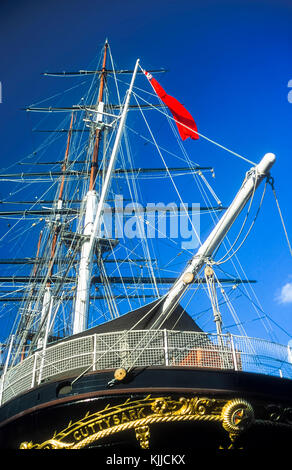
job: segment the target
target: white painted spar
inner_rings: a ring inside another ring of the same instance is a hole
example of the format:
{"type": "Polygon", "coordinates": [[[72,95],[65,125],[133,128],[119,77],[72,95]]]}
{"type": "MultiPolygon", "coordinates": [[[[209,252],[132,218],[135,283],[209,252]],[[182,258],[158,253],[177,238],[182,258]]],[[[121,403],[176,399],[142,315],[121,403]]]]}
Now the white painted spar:
{"type": "Polygon", "coordinates": [[[174,307],[181,296],[185,291],[204,265],[208,259],[210,259],[215,250],[221,243],[234,222],[261,182],[268,174],[276,159],[275,155],[271,153],[267,153],[262,159],[259,164],[252,168],[248,171],[240,189],[231,204],[200,248],[190,261],[186,268],[178,279],[170,289],[162,306],[160,325],[174,307]]]}
{"type": "Polygon", "coordinates": [[[104,203],[108,193],[115,164],[126,119],[128,108],[133,87],[139,64],[139,58],[136,63],[129,88],[127,92],[124,106],[119,121],[118,129],[105,177],[96,209],[94,212],[94,216],[88,225],[88,232],[85,233],[91,236],[89,240],[84,242],[82,247],[77,289],[77,295],[75,309],[73,328],[73,335],[83,331],[87,328],[89,305],[89,297],[91,278],[91,268],[94,254],[93,247],[94,249],[95,240],[99,235],[103,212],[104,203]]]}

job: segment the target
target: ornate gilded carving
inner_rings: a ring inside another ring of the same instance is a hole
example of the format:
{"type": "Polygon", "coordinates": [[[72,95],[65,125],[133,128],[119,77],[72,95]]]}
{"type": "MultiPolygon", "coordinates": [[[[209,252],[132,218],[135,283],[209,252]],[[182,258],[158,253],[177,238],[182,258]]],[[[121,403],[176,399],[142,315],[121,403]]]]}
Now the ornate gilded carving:
{"type": "Polygon", "coordinates": [[[143,449],[147,449],[149,448],[149,444],[150,432],[149,426],[139,426],[141,427],[136,427],[135,430],[136,438],[140,444],[141,448],[143,449]]]}
{"type": "Polygon", "coordinates": [[[235,399],[227,402],[225,406],[223,407],[221,415],[222,419],[222,426],[229,434],[230,439],[232,443],[230,447],[231,449],[234,445],[234,441],[238,438],[239,434],[247,429],[251,425],[254,420],[254,412],[252,407],[248,401],[241,399],[235,399]]]}
{"type": "Polygon", "coordinates": [[[241,432],[251,425],[254,419],[254,414],[253,409],[249,402],[245,400],[239,399],[233,399],[235,400],[228,401],[226,405],[223,407],[221,415],[222,417],[222,424],[225,430],[226,430],[230,433],[235,434],[241,432]]]}
{"type": "Polygon", "coordinates": [[[233,400],[220,399],[197,396],[188,398],[184,397],[177,399],[169,397],[154,397],[150,395],[140,400],[133,400],[127,399],[123,404],[112,406],[107,405],[103,410],[91,414],[88,412],[85,417],[74,423],[70,422],[68,426],[60,432],[54,434],[52,438],[42,443],[23,442],[19,448],[24,449],[81,449],[109,436],[126,430],[133,429],[137,440],[143,450],[150,447],[150,425],[154,423],[169,423],[189,421],[209,421],[221,423],[223,427],[229,434],[232,442],[253,420],[253,410],[250,404],[244,400],[237,399],[233,400]]]}

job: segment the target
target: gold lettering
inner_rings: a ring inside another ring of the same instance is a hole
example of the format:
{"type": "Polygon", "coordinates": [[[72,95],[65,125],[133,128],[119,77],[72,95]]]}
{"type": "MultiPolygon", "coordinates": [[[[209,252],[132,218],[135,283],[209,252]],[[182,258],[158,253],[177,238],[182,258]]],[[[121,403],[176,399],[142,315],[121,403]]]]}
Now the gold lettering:
{"type": "Polygon", "coordinates": [[[137,419],[136,410],[132,409],[134,410],[129,410],[129,415],[131,420],[135,420],[137,419]]]}
{"type": "Polygon", "coordinates": [[[100,430],[103,430],[102,423],[102,421],[96,421],[98,422],[94,423],[98,425],[100,430]]]}
{"type": "Polygon", "coordinates": [[[113,423],[116,425],[120,424],[120,420],[118,416],[117,415],[113,415],[112,420],[113,418],[113,423]]]}
{"type": "Polygon", "coordinates": [[[107,428],[111,427],[110,426],[110,417],[106,418],[103,419],[103,420],[106,424],[107,428]]]}
{"type": "Polygon", "coordinates": [[[75,440],[78,441],[82,438],[81,437],[79,431],[77,431],[79,430],[75,431],[73,435],[75,440]]]}
{"type": "Polygon", "coordinates": [[[122,412],[121,415],[121,423],[128,422],[129,420],[129,419],[125,412],[122,412]]]}
{"type": "Polygon", "coordinates": [[[88,424],[88,427],[91,428],[93,434],[94,432],[95,434],[95,427],[94,429],[95,423],[90,423],[92,424],[88,424]]]}
{"type": "Polygon", "coordinates": [[[86,426],[84,427],[83,427],[80,429],[81,431],[82,436],[84,437],[88,437],[89,433],[88,431],[88,427],[86,426]]]}
{"type": "Polygon", "coordinates": [[[144,408],[140,408],[138,411],[137,416],[138,414],[138,419],[141,418],[145,417],[144,408]]]}

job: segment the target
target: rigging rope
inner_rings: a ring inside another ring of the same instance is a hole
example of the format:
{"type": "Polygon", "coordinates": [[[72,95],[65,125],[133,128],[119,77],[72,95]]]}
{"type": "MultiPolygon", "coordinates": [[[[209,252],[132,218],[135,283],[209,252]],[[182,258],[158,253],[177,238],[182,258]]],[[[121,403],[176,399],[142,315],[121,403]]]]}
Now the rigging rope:
{"type": "Polygon", "coordinates": [[[136,94],[134,94],[137,104],[145,122],[148,130],[154,142],[159,155],[165,167],[170,179],[184,209],[187,217],[190,223],[200,245],[202,245],[202,243],[198,233],[197,232],[187,211],[186,210],[185,205],[182,200],[181,196],[174,181],[161,152],[152,132],[147,121],[143,112],[135,95],[136,94]]]}
{"type": "MultiPolygon", "coordinates": [[[[229,151],[239,157],[242,158],[252,164],[255,165],[255,163],[230,150],[225,148],[225,150],[229,151]]],[[[236,254],[238,250],[236,250],[236,252],[228,259],[231,259],[234,255],[238,262],[241,269],[244,274],[245,278],[247,279],[246,275],[238,259],[236,254]]],[[[246,240],[247,236],[250,232],[254,222],[253,222],[246,236],[240,246],[242,246],[242,243],[246,240]]],[[[159,110],[162,114],[166,114],[167,118],[170,120],[176,121],[175,120],[171,118],[168,114],[164,113],[160,110],[159,110]]],[[[239,278],[241,278],[237,269],[232,260],[232,264],[233,264],[235,269],[238,274],[239,278]]],[[[252,290],[253,294],[257,300],[258,302],[258,300],[255,293],[251,285],[250,288],[252,290]]],[[[228,242],[231,247],[228,251],[229,253],[232,248],[227,236],[227,239],[228,242]]],[[[151,106],[152,105],[139,96],[141,99],[151,106]]],[[[134,93],[136,101],[137,103],[137,98],[138,94],[134,93]]],[[[270,333],[272,332],[271,326],[269,329],[270,333]]],[[[214,214],[217,219],[218,221],[218,218],[216,214],[214,214]]],[[[246,286],[245,285],[244,288],[247,292],[246,286]]],[[[235,312],[232,306],[233,311],[235,316],[235,312]]],[[[231,306],[229,306],[230,311],[231,310],[231,306]]],[[[237,319],[238,323],[240,324],[239,320],[237,319]]],[[[145,121],[145,117],[143,115],[144,119],[145,121]]],[[[206,136],[202,136],[203,138],[206,136]]],[[[211,140],[209,139],[207,138],[207,140],[211,140]]],[[[157,145],[156,143],[155,141],[155,145],[157,145]]],[[[223,244],[225,245],[224,241],[223,244]]],[[[221,146],[220,143],[219,146],[221,146]]]]}
{"type": "Polygon", "coordinates": [[[274,185],[274,178],[270,177],[270,178],[268,181],[271,186],[272,190],[275,200],[280,218],[284,232],[287,243],[291,255],[292,257],[292,250],[288,235],[284,221],[277,196],[276,193],[274,185]]]}
{"type": "Polygon", "coordinates": [[[248,237],[254,225],[257,218],[262,205],[266,190],[267,182],[266,182],[261,199],[258,209],[254,218],[245,236],[242,241],[237,248],[230,256],[226,258],[231,250],[232,250],[239,238],[247,221],[250,211],[254,196],[256,185],[256,179],[252,195],[249,206],[245,219],[239,232],[234,242],[229,249],[225,254],[220,260],[215,262],[216,265],[222,264],[226,262],[232,258],[240,249],[241,248],[248,237]]]}
{"type": "MultiPolygon", "coordinates": [[[[200,137],[209,142],[224,150],[233,155],[253,165],[256,165],[256,163],[239,154],[217,142],[198,132],[196,132],[200,137]]],[[[138,97],[148,105],[155,109],[159,112],[175,122],[177,122],[176,120],[167,113],[157,108],[150,103],[142,97],[136,93],[134,91],[133,94],[136,97],[138,97]]],[[[179,124],[190,130],[192,130],[192,129],[182,123],[179,124]]]]}
{"type": "MultiPolygon", "coordinates": [[[[292,334],[288,332],[276,322],[258,305],[253,302],[251,298],[238,287],[238,289],[243,295],[247,297],[250,302],[252,302],[257,309],[264,314],[264,316],[270,320],[273,323],[286,334],[291,338],[292,336],[292,334]]],[[[257,320],[265,317],[260,317],[256,320],[257,320]]],[[[254,321],[255,320],[250,320],[250,321],[254,321]]]]}

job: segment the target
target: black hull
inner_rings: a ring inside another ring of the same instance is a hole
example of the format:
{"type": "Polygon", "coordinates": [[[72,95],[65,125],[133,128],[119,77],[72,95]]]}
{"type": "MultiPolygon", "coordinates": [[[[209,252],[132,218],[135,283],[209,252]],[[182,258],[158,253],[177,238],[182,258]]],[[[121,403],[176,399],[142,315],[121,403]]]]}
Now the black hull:
{"type": "Polygon", "coordinates": [[[292,436],[292,381],[284,378],[240,372],[209,369],[160,367],[137,369],[128,377],[109,386],[113,378],[113,371],[101,371],[85,375],[74,384],[71,390],[65,388],[74,377],[46,383],[6,403],[0,410],[0,435],[1,449],[86,449],[90,448],[107,449],[109,453],[130,449],[134,452],[148,449],[152,452],[167,449],[177,452],[189,449],[228,449],[236,448],[244,450],[289,448],[292,436]]]}

